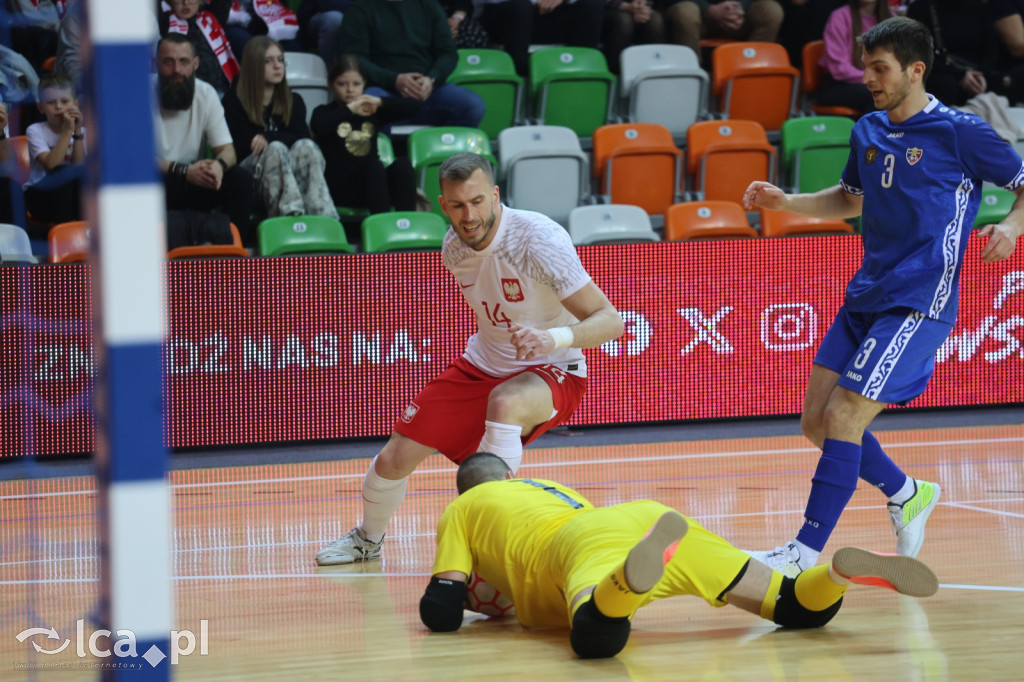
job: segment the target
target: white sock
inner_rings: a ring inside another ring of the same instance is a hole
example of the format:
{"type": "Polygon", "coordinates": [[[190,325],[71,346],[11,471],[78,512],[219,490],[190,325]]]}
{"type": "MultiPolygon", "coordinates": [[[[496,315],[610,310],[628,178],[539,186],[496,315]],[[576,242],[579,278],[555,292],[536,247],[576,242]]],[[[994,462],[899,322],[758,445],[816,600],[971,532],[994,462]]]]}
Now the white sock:
{"type": "Polygon", "coordinates": [[[895,493],[888,500],[894,504],[902,505],[913,497],[917,489],[915,480],[911,477],[907,476],[906,480],[902,487],[895,493]]]}
{"type": "Polygon", "coordinates": [[[491,453],[503,459],[514,475],[517,471],[521,463],[523,450],[521,441],[522,427],[518,426],[489,421],[485,421],[485,434],[478,447],[478,451],[491,453]]]}
{"type": "Polygon", "coordinates": [[[383,538],[389,521],[404,499],[407,487],[408,477],[394,480],[381,477],[374,469],[379,455],[374,457],[362,484],[363,510],[363,519],[360,527],[366,539],[379,543],[383,538]]]}
{"type": "Polygon", "coordinates": [[[803,543],[795,539],[793,543],[800,553],[800,558],[798,561],[798,565],[805,570],[810,568],[815,565],[820,554],[820,552],[809,547],[803,543]]]}

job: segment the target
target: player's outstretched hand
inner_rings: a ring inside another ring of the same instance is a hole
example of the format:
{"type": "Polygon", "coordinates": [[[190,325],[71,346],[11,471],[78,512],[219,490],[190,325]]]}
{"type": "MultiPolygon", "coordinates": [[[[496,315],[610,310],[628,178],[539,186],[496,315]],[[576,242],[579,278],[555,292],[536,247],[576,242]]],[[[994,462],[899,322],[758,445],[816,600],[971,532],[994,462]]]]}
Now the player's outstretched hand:
{"type": "Polygon", "coordinates": [[[1013,229],[1001,223],[986,225],[979,231],[980,235],[988,239],[980,254],[982,261],[988,263],[1006,260],[1013,254],[1016,244],[1016,239],[1013,235],[1013,229]]]}
{"type": "Polygon", "coordinates": [[[511,342],[516,349],[516,359],[529,361],[541,355],[547,354],[553,351],[555,346],[555,340],[548,331],[522,327],[516,324],[512,324],[509,329],[511,336],[511,342]]]}
{"type": "Polygon", "coordinates": [[[743,199],[743,205],[746,210],[750,211],[756,208],[761,208],[774,210],[781,209],[785,201],[785,193],[777,187],[767,182],[761,181],[754,181],[749,185],[744,194],[743,199]]]}

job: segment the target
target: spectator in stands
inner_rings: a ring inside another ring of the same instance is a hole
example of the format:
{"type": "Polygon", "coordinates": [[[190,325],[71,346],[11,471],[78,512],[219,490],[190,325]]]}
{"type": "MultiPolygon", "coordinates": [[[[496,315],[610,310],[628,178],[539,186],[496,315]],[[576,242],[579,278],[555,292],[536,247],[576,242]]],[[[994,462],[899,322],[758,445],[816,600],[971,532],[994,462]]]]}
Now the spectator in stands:
{"type": "Polygon", "coordinates": [[[1008,98],[1011,106],[1019,106],[1024,103],[1024,0],[990,0],[987,4],[999,42],[997,76],[993,85],[993,89],[1008,98]]]}
{"type": "Polygon", "coordinates": [[[253,173],[266,213],[272,217],[287,215],[325,215],[334,218],[338,217],[324,178],[325,162],[318,145],[310,138],[306,120],[306,110],[302,97],[291,92],[286,81],[284,51],[280,44],[267,36],[256,36],[248,42],[242,54],[240,75],[222,101],[227,122],[241,167],[253,173]]]}
{"type": "Polygon", "coordinates": [[[233,0],[227,22],[224,29],[235,55],[241,55],[247,42],[254,36],[265,35],[277,40],[284,51],[302,51],[303,47],[298,38],[299,25],[296,13],[279,0],[233,0]]]}
{"type": "Polygon", "coordinates": [[[619,74],[621,52],[631,45],[664,43],[665,39],[665,29],[662,15],[658,8],[652,7],[650,0],[606,0],[603,33],[603,48],[609,68],[614,73],[619,74]]]}
{"type": "Polygon", "coordinates": [[[862,82],[864,67],[862,59],[862,48],[859,39],[863,33],[881,21],[892,16],[888,0],[849,0],[847,4],[831,13],[823,37],[825,51],[820,63],[823,69],[822,82],[817,98],[819,104],[830,106],[843,106],[855,109],[862,114],[875,110],[872,95],[862,82]]]}
{"type": "Polygon", "coordinates": [[[14,157],[8,141],[9,134],[7,106],[0,99],[0,223],[15,224],[25,228],[26,224],[21,188],[13,178],[15,165],[18,161],[14,157]]]}
{"type": "Polygon", "coordinates": [[[300,37],[305,46],[320,55],[326,65],[333,64],[339,53],[339,33],[343,16],[352,0],[302,0],[298,8],[297,15],[300,28],[300,37]]]}
{"type": "Polygon", "coordinates": [[[172,33],[186,35],[192,43],[199,60],[197,77],[214,87],[219,96],[223,96],[239,71],[239,65],[231,47],[224,29],[229,17],[232,0],[159,0],[161,7],[158,16],[160,36],[166,36],[172,33]]]}
{"type": "Polygon", "coordinates": [[[668,31],[672,41],[689,47],[701,56],[700,38],[724,38],[736,40],[763,42],[775,42],[784,16],[782,6],[775,0],[677,0],[666,7],[665,14],[669,26],[668,31]]]}
{"type": "Polygon", "coordinates": [[[802,66],[802,48],[809,42],[822,39],[826,23],[832,12],[845,4],[846,0],[779,0],[784,16],[777,39],[787,50],[792,64],[798,68],[802,66]]]}
{"type": "Polygon", "coordinates": [[[473,0],[439,0],[447,18],[452,37],[458,49],[487,48],[491,43],[490,36],[474,16],[475,8],[473,0]]]}
{"type": "Polygon", "coordinates": [[[481,97],[475,93],[445,81],[457,64],[457,52],[445,14],[436,0],[353,0],[341,24],[340,43],[346,51],[358,57],[371,87],[365,93],[376,97],[399,96],[418,100],[423,103],[417,114],[409,120],[397,122],[424,125],[444,125],[477,127],[485,114],[485,105],[481,97]]]}
{"type": "MultiPolygon", "coordinates": [[[[34,220],[49,223],[56,223],[82,219],[80,193],[86,154],[86,144],[82,113],[70,77],[58,74],[48,74],[41,79],[38,98],[38,107],[47,120],[29,126],[26,131],[30,162],[30,175],[24,189],[27,210],[34,220]]],[[[33,237],[45,238],[44,232],[33,237]]]]}
{"type": "Polygon", "coordinates": [[[237,165],[235,152],[220,100],[212,86],[196,77],[199,61],[192,42],[183,34],[171,33],[160,40],[157,47],[157,75],[155,81],[159,104],[155,119],[155,139],[158,164],[165,177],[167,210],[186,210],[209,211],[222,206],[240,231],[247,246],[255,245],[255,234],[249,214],[255,198],[253,177],[249,171],[237,165]],[[206,145],[212,148],[212,158],[207,158],[206,145]]]}
{"type": "MultiPolygon", "coordinates": [[[[382,126],[391,121],[412,118],[421,105],[418,101],[406,98],[380,97],[364,94],[366,75],[358,59],[351,55],[344,55],[333,64],[329,72],[329,85],[333,98],[331,103],[319,106],[314,110],[311,121],[312,132],[327,160],[327,181],[331,194],[338,205],[354,208],[367,208],[372,213],[381,213],[396,209],[402,211],[416,210],[417,197],[415,176],[408,158],[398,157],[386,169],[379,157],[378,134],[382,126]]],[[[360,238],[359,232],[346,224],[350,241],[357,243],[360,238]]]]}
{"type": "Polygon", "coordinates": [[[80,53],[81,47],[83,3],[78,0],[70,0],[67,6],[59,28],[55,72],[69,77],[78,89],[81,85],[81,70],[80,53]]]}
{"type": "Polygon", "coordinates": [[[10,32],[10,47],[27,58],[37,73],[43,72],[42,65],[45,60],[57,52],[57,33],[60,23],[60,12],[54,0],[6,0],[7,21],[10,32]]]}
{"type": "Polygon", "coordinates": [[[503,44],[504,48],[512,57],[518,73],[525,78],[529,73],[529,48],[531,43],[544,44],[562,44],[573,46],[597,48],[600,42],[604,15],[604,0],[503,0],[481,0],[482,8],[480,19],[482,25],[493,39],[503,44]]]}
{"type": "Polygon", "coordinates": [[[932,33],[936,52],[933,69],[928,77],[927,90],[947,106],[960,106],[970,99],[989,90],[989,83],[996,65],[998,42],[995,38],[987,3],[982,0],[917,0],[909,6],[907,15],[925,24],[932,33]]]}

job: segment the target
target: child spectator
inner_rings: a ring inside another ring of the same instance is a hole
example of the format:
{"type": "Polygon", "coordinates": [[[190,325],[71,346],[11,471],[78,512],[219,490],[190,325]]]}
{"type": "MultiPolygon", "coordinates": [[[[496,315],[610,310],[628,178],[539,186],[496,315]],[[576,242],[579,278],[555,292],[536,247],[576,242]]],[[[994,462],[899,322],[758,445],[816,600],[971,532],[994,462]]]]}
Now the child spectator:
{"type": "Polygon", "coordinates": [[[82,116],[71,79],[61,74],[49,74],[40,80],[38,107],[47,120],[29,126],[26,131],[30,160],[30,177],[25,186],[26,207],[34,220],[55,223],[81,219],[80,190],[86,152],[86,143],[82,116]]]}
{"type": "MultiPolygon", "coordinates": [[[[358,59],[351,55],[344,55],[333,64],[329,72],[329,86],[334,98],[331,103],[319,106],[314,110],[311,121],[312,132],[327,160],[327,183],[336,204],[356,208],[368,208],[371,213],[381,213],[396,209],[402,211],[416,210],[417,197],[415,176],[408,158],[397,158],[386,169],[378,156],[377,136],[381,126],[396,120],[406,119],[414,116],[421,103],[411,99],[387,97],[382,98],[363,94],[367,79],[358,59]]],[[[349,234],[350,241],[359,241],[359,235],[349,234]]]]}
{"type": "Polygon", "coordinates": [[[259,192],[269,216],[312,214],[338,217],[324,179],[325,163],[319,148],[309,137],[303,99],[290,91],[286,80],[284,52],[278,42],[266,36],[256,36],[247,43],[242,56],[240,75],[222,101],[226,119],[241,167],[250,170],[256,180],[259,192]]]}

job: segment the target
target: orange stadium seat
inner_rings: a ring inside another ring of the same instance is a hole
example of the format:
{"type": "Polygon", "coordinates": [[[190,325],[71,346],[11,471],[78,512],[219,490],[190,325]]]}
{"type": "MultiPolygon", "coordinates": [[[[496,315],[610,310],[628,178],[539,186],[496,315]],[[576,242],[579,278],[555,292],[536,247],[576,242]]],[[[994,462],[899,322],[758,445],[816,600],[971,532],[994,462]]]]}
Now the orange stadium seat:
{"type": "Polygon", "coordinates": [[[190,258],[194,259],[209,258],[249,257],[249,253],[243,246],[238,228],[231,222],[230,227],[232,238],[232,244],[218,244],[183,246],[172,249],[167,255],[167,259],[181,259],[190,258]]]}
{"type": "Polygon", "coordinates": [[[608,203],[637,205],[652,215],[663,215],[668,207],[676,200],[682,188],[682,152],[675,146],[671,132],[665,126],[654,123],[621,123],[601,126],[594,131],[593,144],[594,161],[593,173],[600,183],[600,192],[608,197],[608,203]]]}
{"type": "Polygon", "coordinates": [[[50,228],[47,234],[51,261],[55,263],[67,263],[88,260],[90,253],[90,241],[91,231],[85,221],[72,221],[63,223],[59,223],[50,228]]]}
{"type": "Polygon", "coordinates": [[[667,241],[730,239],[757,239],[758,233],[749,224],[745,211],[739,204],[727,201],[695,201],[675,204],[669,208],[666,217],[665,235],[667,241]]]}
{"type": "Polygon", "coordinates": [[[30,161],[27,140],[26,136],[21,135],[9,137],[9,145],[15,158],[16,162],[13,167],[14,174],[13,178],[20,186],[28,181],[30,173],[30,161]]]}
{"type": "Polygon", "coordinates": [[[801,88],[803,96],[803,104],[804,108],[820,115],[828,115],[845,116],[855,118],[859,117],[859,112],[855,109],[843,106],[825,106],[813,103],[815,93],[821,88],[823,70],[819,62],[824,53],[824,40],[817,40],[806,43],[802,49],[802,64],[803,71],[801,88]]]}
{"type": "Polygon", "coordinates": [[[829,220],[810,217],[782,211],[766,210],[761,210],[761,236],[769,237],[803,236],[829,234],[852,234],[856,231],[851,225],[842,220],[829,220]]]}
{"type": "Polygon", "coordinates": [[[726,118],[758,121],[768,131],[778,131],[785,120],[796,113],[799,89],[800,73],[791,63],[784,47],[776,43],[754,42],[737,42],[717,46],[712,53],[712,91],[719,99],[719,110],[726,118]]]}
{"type": "Polygon", "coordinates": [[[776,181],[776,151],[768,141],[763,127],[755,121],[736,120],[696,122],[687,130],[687,169],[702,200],[724,200],[740,203],[744,192],[751,181],[756,180],[776,181]]]}

